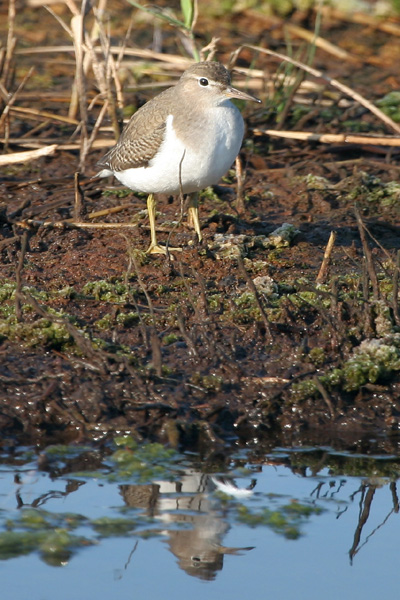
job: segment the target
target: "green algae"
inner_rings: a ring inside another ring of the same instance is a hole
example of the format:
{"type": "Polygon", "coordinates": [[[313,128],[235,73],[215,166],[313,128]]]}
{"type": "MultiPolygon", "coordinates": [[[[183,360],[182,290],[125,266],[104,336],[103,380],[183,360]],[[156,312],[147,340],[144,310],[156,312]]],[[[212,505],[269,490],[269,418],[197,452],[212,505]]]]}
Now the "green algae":
{"type": "Polygon", "coordinates": [[[383,182],[380,178],[374,175],[361,171],[358,175],[358,181],[354,186],[354,182],[351,191],[346,194],[347,200],[355,200],[359,201],[361,198],[367,203],[374,204],[378,204],[384,207],[388,207],[398,205],[400,198],[400,184],[396,181],[383,182]]]}
{"type": "Polygon", "coordinates": [[[121,436],[114,438],[114,443],[116,448],[108,460],[113,467],[113,470],[108,477],[110,481],[122,481],[128,479],[133,479],[142,482],[150,481],[155,477],[170,477],[170,473],[176,461],[176,453],[174,449],[166,448],[161,444],[157,443],[152,443],[139,445],[131,436],[121,436]]]}
{"type": "Polygon", "coordinates": [[[4,531],[0,531],[0,561],[37,551],[44,561],[55,566],[60,566],[64,563],[79,549],[91,545],[92,541],[86,537],[73,534],[72,531],[86,522],[85,517],[76,514],[64,513],[53,513],[41,509],[23,508],[17,517],[6,521],[4,531]]]}
{"type": "MultiPolygon", "coordinates": [[[[381,383],[400,371],[400,334],[393,334],[380,339],[363,340],[359,346],[354,348],[351,356],[343,362],[341,367],[328,370],[318,377],[321,384],[329,391],[341,389],[347,392],[354,392],[367,384],[381,383]]],[[[306,379],[292,385],[291,389],[292,401],[300,401],[318,397],[320,393],[318,386],[314,379],[306,379]]]]}
{"type": "Polygon", "coordinates": [[[400,122],[400,91],[396,90],[392,90],[383,97],[375,101],[376,105],[387,115],[396,122],[400,122]]]}
{"type": "Polygon", "coordinates": [[[125,303],[129,300],[130,294],[136,295],[136,292],[134,288],[125,284],[120,281],[113,281],[99,280],[94,282],[89,282],[84,285],[82,289],[83,294],[90,297],[94,297],[97,301],[101,301],[115,303],[125,303]]]}
{"type": "Polygon", "coordinates": [[[71,347],[73,342],[71,334],[69,333],[64,324],[44,318],[40,318],[32,322],[25,321],[20,323],[13,314],[7,318],[0,321],[0,336],[12,340],[24,342],[28,347],[44,346],[55,349],[61,349],[71,347]]]}
{"type": "Polygon", "coordinates": [[[237,513],[236,518],[239,522],[247,525],[251,527],[265,526],[271,529],[276,533],[284,536],[285,538],[294,540],[299,538],[302,535],[301,528],[312,515],[319,515],[324,511],[319,507],[293,501],[288,504],[284,504],[278,508],[273,509],[266,507],[259,510],[252,510],[246,506],[242,505],[237,506],[237,513]]]}
{"type": "Polygon", "coordinates": [[[131,518],[113,518],[104,516],[91,521],[91,525],[101,538],[126,536],[134,531],[137,526],[136,520],[131,518]]]}

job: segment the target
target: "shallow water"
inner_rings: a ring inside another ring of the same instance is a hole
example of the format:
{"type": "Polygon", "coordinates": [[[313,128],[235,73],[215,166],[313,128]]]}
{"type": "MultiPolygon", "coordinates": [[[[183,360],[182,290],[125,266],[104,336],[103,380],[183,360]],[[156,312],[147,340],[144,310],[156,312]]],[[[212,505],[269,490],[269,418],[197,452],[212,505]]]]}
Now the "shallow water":
{"type": "Polygon", "coordinates": [[[106,457],[91,449],[51,448],[39,457],[24,448],[11,456],[3,453],[0,469],[0,575],[2,583],[2,598],[17,600],[87,600],[117,597],[121,600],[136,598],[224,598],[325,599],[350,598],[368,600],[391,594],[398,580],[399,510],[397,493],[400,458],[393,456],[366,456],[335,452],[329,448],[277,449],[253,460],[243,452],[232,456],[225,466],[202,462],[197,455],[178,455],[150,445],[144,450],[121,442],[106,457]]]}

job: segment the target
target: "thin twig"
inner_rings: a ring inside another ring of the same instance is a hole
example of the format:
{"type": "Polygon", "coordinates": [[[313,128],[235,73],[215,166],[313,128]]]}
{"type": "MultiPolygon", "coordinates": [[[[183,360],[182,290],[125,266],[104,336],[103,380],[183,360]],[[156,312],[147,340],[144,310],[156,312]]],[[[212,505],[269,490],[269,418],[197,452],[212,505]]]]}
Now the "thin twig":
{"type": "Polygon", "coordinates": [[[10,111],[12,106],[15,102],[17,98],[20,91],[22,90],[34,71],[34,67],[32,67],[25,76],[15,92],[11,96],[7,101],[7,104],[0,118],[0,128],[7,117],[10,111]]]}
{"type": "Polygon", "coordinates": [[[159,337],[155,326],[156,322],[153,304],[144,282],[141,276],[138,264],[134,254],[131,254],[130,258],[134,266],[139,285],[145,295],[151,317],[150,336],[150,342],[151,346],[153,367],[158,377],[162,377],[162,358],[161,347],[159,337]]]}
{"type": "Polygon", "coordinates": [[[397,255],[395,268],[393,278],[393,294],[392,305],[394,318],[397,326],[400,326],[399,298],[398,296],[399,292],[399,286],[400,264],[400,250],[398,250],[397,255]]]}
{"type": "Polygon", "coordinates": [[[177,308],[176,313],[176,317],[178,326],[181,334],[185,342],[193,356],[198,357],[199,355],[196,348],[195,343],[185,326],[184,318],[180,309],[181,308],[177,308]]]}
{"type": "Polygon", "coordinates": [[[18,263],[16,271],[16,280],[15,303],[15,309],[17,321],[20,322],[22,321],[22,306],[21,302],[22,292],[22,273],[24,265],[25,255],[28,247],[29,233],[30,232],[26,231],[21,235],[21,246],[19,254],[18,263]]]}
{"type": "Polygon", "coordinates": [[[262,305],[255,285],[245,268],[242,258],[239,256],[237,258],[239,269],[242,274],[243,275],[250,290],[254,296],[255,300],[265,326],[266,334],[268,341],[272,342],[273,338],[268,318],[262,305]]]}
{"type": "Polygon", "coordinates": [[[326,390],[317,376],[316,375],[313,379],[314,382],[323,399],[329,410],[332,420],[335,416],[335,412],[330,398],[326,390]]]}
{"type": "Polygon", "coordinates": [[[84,203],[84,195],[79,183],[80,173],[75,171],[74,182],[75,191],[74,198],[74,209],[73,211],[74,219],[79,222],[85,212],[84,203]]]}
{"type": "Polygon", "coordinates": [[[371,250],[366,237],[366,228],[362,220],[357,204],[356,203],[354,210],[361,240],[364,254],[366,261],[367,271],[372,285],[374,301],[379,299],[379,288],[378,281],[373,259],[371,250]]]}
{"type": "Polygon", "coordinates": [[[88,151],[92,148],[95,142],[96,137],[103,120],[104,117],[109,105],[108,100],[106,100],[100,110],[94,126],[88,141],[88,151]]]}

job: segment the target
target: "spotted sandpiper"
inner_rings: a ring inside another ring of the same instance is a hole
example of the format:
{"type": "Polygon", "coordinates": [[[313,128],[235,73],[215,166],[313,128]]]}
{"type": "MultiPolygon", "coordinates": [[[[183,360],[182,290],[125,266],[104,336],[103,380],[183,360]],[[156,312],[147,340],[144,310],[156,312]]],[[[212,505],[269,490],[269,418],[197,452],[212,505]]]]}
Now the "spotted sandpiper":
{"type": "Polygon", "coordinates": [[[125,127],[117,143],[97,164],[103,169],[97,175],[103,177],[113,175],[124,185],[133,190],[149,194],[147,202],[151,235],[151,243],[147,253],[166,253],[166,248],[157,244],[155,225],[155,206],[154,193],[175,194],[192,194],[189,204],[188,212],[200,242],[202,238],[198,214],[198,201],[196,192],[219,181],[233,163],[240,149],[244,133],[244,122],[239,110],[230,102],[230,98],[235,98],[260,102],[256,97],[231,87],[230,73],[220,62],[198,62],[185,71],[175,86],[167,89],[148,102],[135,113],[125,127]]]}

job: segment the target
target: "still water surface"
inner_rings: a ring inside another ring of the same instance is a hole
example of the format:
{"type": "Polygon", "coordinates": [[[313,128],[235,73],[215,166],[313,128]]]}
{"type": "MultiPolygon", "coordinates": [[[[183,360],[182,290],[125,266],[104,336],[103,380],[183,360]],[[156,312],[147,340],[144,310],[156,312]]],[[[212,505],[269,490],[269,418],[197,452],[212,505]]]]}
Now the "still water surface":
{"type": "MultiPolygon", "coordinates": [[[[400,535],[397,478],[400,474],[400,458],[395,456],[363,456],[337,453],[328,448],[288,449],[279,448],[254,460],[242,453],[231,457],[223,471],[210,463],[205,464],[195,455],[141,456],[142,465],[147,459],[151,465],[140,473],[127,470],[127,456],[115,454],[99,461],[79,460],[86,452],[93,458],[92,451],[76,450],[76,457],[60,450],[38,457],[23,448],[11,457],[3,454],[0,469],[0,564],[1,598],[5,600],[31,600],[176,599],[246,599],[302,600],[373,599],[397,596],[400,577],[400,535]],[[75,536],[76,545],[67,540],[69,535],[75,536]],[[81,466],[90,463],[90,472],[81,466]]],[[[127,452],[134,456],[138,452],[132,447],[127,452]]]]}

